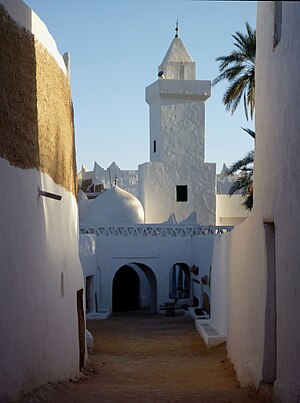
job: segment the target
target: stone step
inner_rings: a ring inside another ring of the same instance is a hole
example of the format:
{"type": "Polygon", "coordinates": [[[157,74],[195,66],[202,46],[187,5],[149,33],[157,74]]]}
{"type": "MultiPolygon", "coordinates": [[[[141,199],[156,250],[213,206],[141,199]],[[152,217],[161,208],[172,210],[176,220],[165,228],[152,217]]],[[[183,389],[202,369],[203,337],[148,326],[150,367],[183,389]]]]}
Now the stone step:
{"type": "Polygon", "coordinates": [[[203,319],[195,319],[195,325],[198,332],[202,338],[208,348],[212,347],[217,346],[226,342],[226,336],[220,334],[211,326],[210,321],[211,320],[203,319]]]}

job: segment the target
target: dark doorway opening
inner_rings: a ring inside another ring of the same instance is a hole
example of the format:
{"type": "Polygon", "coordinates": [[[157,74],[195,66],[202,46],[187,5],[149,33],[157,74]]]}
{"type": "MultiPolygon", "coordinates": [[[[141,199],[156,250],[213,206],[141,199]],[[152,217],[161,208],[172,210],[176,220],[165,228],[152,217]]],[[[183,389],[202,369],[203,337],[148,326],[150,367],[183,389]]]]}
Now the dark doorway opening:
{"type": "Polygon", "coordinates": [[[181,299],[190,299],[190,269],[188,265],[184,263],[177,263],[172,266],[170,276],[170,280],[169,297],[176,300],[181,299]]]}
{"type": "Polygon", "coordinates": [[[140,284],[139,277],[135,270],[130,267],[126,265],[119,269],[115,275],[113,282],[113,312],[117,312],[132,311],[139,309],[139,298],[140,284]]]}
{"type": "Polygon", "coordinates": [[[79,369],[81,372],[84,366],[85,354],[85,322],[84,318],[83,299],[83,289],[81,289],[77,291],[77,307],[78,325],[79,347],[79,369]]]}
{"type": "Polygon", "coordinates": [[[94,276],[87,276],[86,279],[86,287],[85,291],[86,303],[86,312],[94,312],[95,308],[94,293],[94,276]]]}
{"type": "Polygon", "coordinates": [[[266,249],[267,255],[267,291],[266,300],[265,323],[265,337],[264,350],[263,373],[263,383],[273,384],[277,377],[277,325],[276,292],[276,266],[275,243],[275,229],[274,222],[265,222],[265,227],[266,249]]]}

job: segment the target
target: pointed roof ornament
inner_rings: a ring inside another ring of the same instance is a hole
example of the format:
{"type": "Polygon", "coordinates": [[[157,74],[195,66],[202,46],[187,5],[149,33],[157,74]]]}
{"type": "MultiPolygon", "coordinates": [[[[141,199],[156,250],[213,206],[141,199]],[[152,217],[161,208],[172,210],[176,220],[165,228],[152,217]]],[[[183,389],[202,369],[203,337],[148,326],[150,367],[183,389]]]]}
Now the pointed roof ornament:
{"type": "Polygon", "coordinates": [[[178,34],[179,30],[178,25],[178,19],[176,23],[175,34],[175,38],[178,38],[178,34]]]}

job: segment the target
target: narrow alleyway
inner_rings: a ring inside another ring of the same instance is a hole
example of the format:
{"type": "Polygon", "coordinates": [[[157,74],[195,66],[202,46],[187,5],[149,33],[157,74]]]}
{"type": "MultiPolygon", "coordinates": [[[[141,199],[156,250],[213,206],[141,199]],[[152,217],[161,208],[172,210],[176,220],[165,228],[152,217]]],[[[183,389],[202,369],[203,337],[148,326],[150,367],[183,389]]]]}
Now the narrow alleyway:
{"type": "Polygon", "coordinates": [[[52,403],[135,402],[262,402],[254,390],[239,387],[232,366],[226,357],[225,345],[208,350],[203,343],[195,328],[192,320],[184,316],[168,317],[160,315],[149,315],[137,313],[118,315],[104,321],[89,321],[87,327],[94,336],[94,350],[88,366],[88,375],[77,383],[69,382],[56,385],[53,390],[48,389],[41,392],[37,401],[52,403]]]}

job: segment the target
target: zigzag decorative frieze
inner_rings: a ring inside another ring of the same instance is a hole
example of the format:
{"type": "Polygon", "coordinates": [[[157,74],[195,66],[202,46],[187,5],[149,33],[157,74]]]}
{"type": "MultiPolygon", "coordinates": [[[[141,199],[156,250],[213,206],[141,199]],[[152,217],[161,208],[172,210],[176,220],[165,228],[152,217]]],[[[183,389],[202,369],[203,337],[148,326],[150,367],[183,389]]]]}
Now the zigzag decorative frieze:
{"type": "Polygon", "coordinates": [[[129,236],[138,237],[185,237],[213,235],[220,235],[231,231],[234,228],[231,226],[212,226],[190,225],[189,226],[183,225],[167,225],[155,224],[151,225],[147,224],[125,225],[106,225],[96,226],[92,229],[90,225],[81,224],[80,230],[80,234],[93,234],[97,236],[109,236],[114,237],[118,236],[131,237],[129,236]]]}

